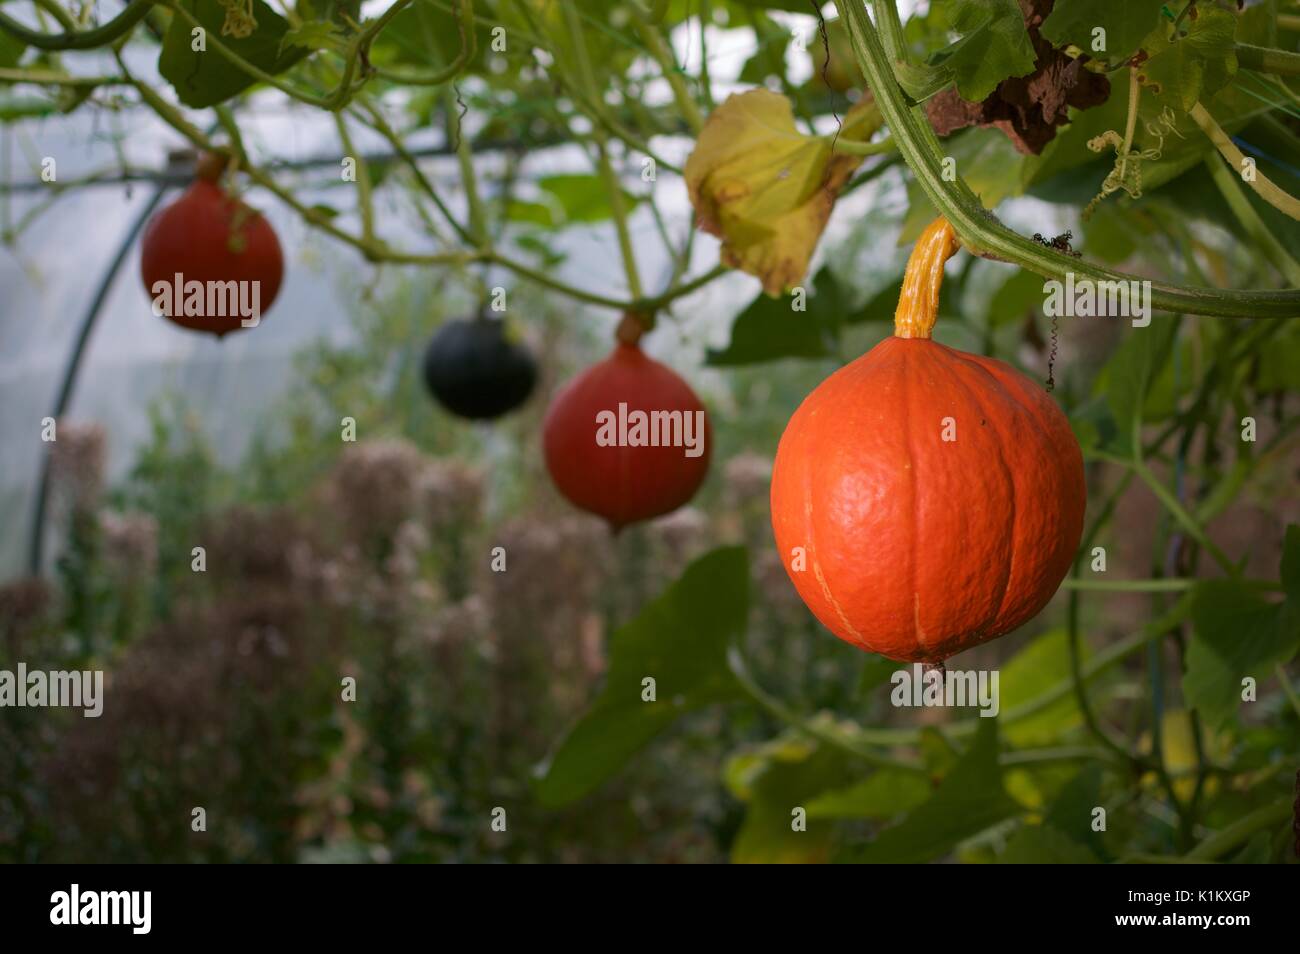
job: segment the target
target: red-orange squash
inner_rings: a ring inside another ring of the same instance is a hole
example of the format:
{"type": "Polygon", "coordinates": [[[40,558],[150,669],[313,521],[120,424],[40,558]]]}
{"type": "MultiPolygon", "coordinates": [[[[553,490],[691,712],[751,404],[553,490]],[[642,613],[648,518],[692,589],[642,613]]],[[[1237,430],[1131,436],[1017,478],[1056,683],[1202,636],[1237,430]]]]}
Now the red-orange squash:
{"type": "Polygon", "coordinates": [[[277,297],[283,278],[284,265],[281,247],[271,224],[258,212],[224,190],[219,182],[221,162],[205,159],[193,184],[176,200],[156,213],[149,221],[141,239],[141,276],[157,312],[178,326],[221,336],[256,325],[277,297]],[[203,294],[190,294],[194,287],[203,289],[203,294]]]}
{"type": "Polygon", "coordinates": [[[1015,629],[1042,611],[1069,569],[1082,533],[1086,496],[1081,452],[1064,414],[1038,386],[1004,362],[955,350],[931,340],[944,263],[959,247],[951,226],[940,218],[925,231],[909,260],[892,336],[828,378],[806,398],[789,422],[778,447],[771,488],[772,521],[782,560],[802,599],[825,626],[844,641],[897,660],[934,663],[1015,629]]]}
{"type": "Polygon", "coordinates": [[[604,518],[614,530],[669,513],[689,501],[706,477],[712,442],[710,426],[703,405],[689,385],[670,368],[644,354],[635,340],[640,334],[623,337],[608,358],[596,364],[567,384],[553,399],[542,427],[545,462],[556,488],[575,506],[604,518]]]}

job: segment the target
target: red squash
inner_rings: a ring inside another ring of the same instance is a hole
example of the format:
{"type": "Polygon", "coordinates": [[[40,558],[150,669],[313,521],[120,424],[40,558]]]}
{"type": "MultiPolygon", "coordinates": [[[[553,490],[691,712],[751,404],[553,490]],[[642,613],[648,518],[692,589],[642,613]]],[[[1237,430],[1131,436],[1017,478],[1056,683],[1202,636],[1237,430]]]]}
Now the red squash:
{"type": "Polygon", "coordinates": [[[221,293],[214,298],[205,294],[205,307],[202,314],[187,314],[174,295],[160,300],[157,282],[175,288],[180,274],[181,287],[197,281],[207,288],[210,283],[238,282],[244,305],[252,305],[255,282],[258,311],[263,315],[276,299],[283,276],[283,256],[274,230],[261,214],[225,192],[216,180],[220,167],[209,163],[201,167],[199,177],[181,197],[155,214],[147,224],[141,242],[141,273],[151,301],[165,301],[162,311],[171,322],[186,328],[222,335],[243,328],[246,315],[221,293]]]}
{"type": "Polygon", "coordinates": [[[824,381],[799,407],[781,437],[770,490],[773,528],[783,562],[802,599],[825,626],[844,641],[897,660],[932,663],[1016,629],[1043,609],[1069,569],[1082,533],[1086,496],[1081,453],[1065,416],[1039,387],[1004,362],[955,350],[931,340],[944,263],[959,247],[950,224],[940,218],[927,229],[910,258],[896,316],[895,334],[824,381]]]}
{"type": "Polygon", "coordinates": [[[646,356],[634,340],[621,340],[611,355],[570,382],[555,397],[545,418],[543,439],[546,464],[557,489],[575,506],[605,518],[614,530],[673,511],[690,500],[706,476],[711,448],[711,433],[703,405],[687,383],[668,367],[646,356]],[[659,447],[637,442],[637,411],[660,424],[659,434],[667,435],[666,421],[682,422],[672,433],[693,439],[693,446],[661,442],[659,447]],[[631,440],[610,443],[621,436],[631,440]]]}

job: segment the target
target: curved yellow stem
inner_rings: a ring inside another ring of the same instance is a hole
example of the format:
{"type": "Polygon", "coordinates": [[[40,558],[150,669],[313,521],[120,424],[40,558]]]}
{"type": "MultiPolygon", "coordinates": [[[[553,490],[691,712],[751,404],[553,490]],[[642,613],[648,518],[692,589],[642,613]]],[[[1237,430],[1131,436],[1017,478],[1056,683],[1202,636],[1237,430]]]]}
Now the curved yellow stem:
{"type": "Polygon", "coordinates": [[[939,296],[942,283],[945,263],[960,247],[955,231],[946,218],[940,217],[930,224],[920,236],[908,261],[895,317],[895,337],[929,339],[937,319],[939,296]]]}

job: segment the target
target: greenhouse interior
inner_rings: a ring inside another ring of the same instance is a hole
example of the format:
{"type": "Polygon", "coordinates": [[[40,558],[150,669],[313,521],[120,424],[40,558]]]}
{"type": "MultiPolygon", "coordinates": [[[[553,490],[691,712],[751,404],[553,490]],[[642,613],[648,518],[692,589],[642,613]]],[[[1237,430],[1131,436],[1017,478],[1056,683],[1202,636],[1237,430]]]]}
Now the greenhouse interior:
{"type": "Polygon", "coordinates": [[[0,284],[0,860],[9,863],[629,863],[1300,864],[1300,5],[1282,0],[834,0],[21,0],[0,10],[0,284]]]}

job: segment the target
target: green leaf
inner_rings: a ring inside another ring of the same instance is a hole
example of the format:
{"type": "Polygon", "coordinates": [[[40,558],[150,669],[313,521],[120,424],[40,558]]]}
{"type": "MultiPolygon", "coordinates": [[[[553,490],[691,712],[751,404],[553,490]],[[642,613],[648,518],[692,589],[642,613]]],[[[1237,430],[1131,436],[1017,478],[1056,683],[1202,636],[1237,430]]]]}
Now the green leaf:
{"type": "Polygon", "coordinates": [[[523,222],[552,228],[558,226],[558,216],[550,204],[511,199],[506,208],[506,218],[513,222],[523,222]]]}
{"type": "Polygon", "coordinates": [[[996,859],[996,863],[1011,864],[1100,864],[1098,857],[1085,847],[1070,839],[1056,828],[1046,825],[1021,827],[1009,840],[1006,848],[996,859]]]}
{"type": "Polygon", "coordinates": [[[895,64],[895,74],[900,85],[915,103],[920,104],[932,97],[952,83],[953,79],[952,71],[941,66],[920,65],[905,61],[900,61],[895,64]]]}
{"type": "MultiPolygon", "coordinates": [[[[731,860],[736,863],[809,863],[827,861],[834,834],[834,825],[825,817],[814,818],[807,808],[807,803],[823,790],[844,784],[849,779],[851,770],[845,752],[811,740],[801,732],[790,730],[772,741],[734,758],[727,769],[733,792],[749,803],[745,819],[731,847],[731,860]],[[796,809],[805,809],[805,830],[796,830],[794,824],[796,809]]],[[[831,728],[834,719],[821,715],[817,720],[831,728]]]]}
{"type": "Polygon", "coordinates": [[[922,726],[918,742],[918,748],[922,759],[929,773],[936,777],[946,776],[962,756],[950,740],[933,725],[922,726]]]}
{"type": "MultiPolygon", "coordinates": [[[[1037,697],[1046,688],[1070,678],[1070,664],[1068,635],[1064,629],[1055,629],[1038,636],[1017,653],[1001,669],[999,684],[1000,711],[1005,713],[1037,697]]],[[[1017,746],[1045,745],[1057,741],[1063,733],[1082,722],[1073,694],[1067,695],[1032,715],[1003,727],[1004,739],[1017,746]]]]}
{"type": "Polygon", "coordinates": [[[1086,254],[1111,264],[1121,264],[1137,251],[1138,243],[1144,232],[1149,232],[1150,224],[1122,210],[1116,203],[1103,202],[1096,209],[1084,228],[1084,241],[1083,248],[1086,254]]]}
{"type": "MultiPolygon", "coordinates": [[[[461,53],[460,23],[454,5],[436,5],[426,0],[418,0],[410,6],[398,13],[381,33],[372,48],[372,61],[379,65],[408,67],[426,73],[437,71],[454,61],[461,53]]],[[[469,66],[473,68],[482,65],[492,39],[490,25],[480,23],[475,30],[475,55],[469,66]]]]}
{"type": "Polygon", "coordinates": [[[1045,817],[1044,822],[1060,831],[1077,844],[1092,848],[1099,847],[1100,835],[1092,829],[1093,810],[1101,804],[1101,782],[1102,776],[1100,766],[1093,764],[1084,768],[1063,786],[1045,817]]]}
{"type": "Polygon", "coordinates": [[[251,64],[272,75],[281,74],[309,54],[310,50],[294,46],[282,51],[288,23],[261,0],[253,0],[252,11],[258,26],[249,37],[221,36],[227,10],[216,0],[182,0],[204,27],[208,35],[208,48],[205,53],[192,50],[191,25],[178,16],[173,17],[164,37],[158,64],[159,73],[174,86],[181,103],[192,108],[206,107],[225,101],[253,85],[255,80],[228,62],[213,48],[212,41],[220,41],[251,64]]]}
{"type": "Polygon", "coordinates": [[[995,327],[1007,324],[1023,322],[1027,315],[1041,312],[1045,298],[1043,277],[1024,269],[1016,269],[1001,285],[990,300],[987,317],[989,324],[995,327]]]}
{"type": "Polygon", "coordinates": [[[983,101],[1004,79],[1033,73],[1036,56],[1017,0],[956,0],[952,5],[952,27],[963,36],[930,58],[931,65],[943,67],[950,75],[961,97],[972,102],[983,101]]]}
{"type": "Polygon", "coordinates": [[[0,67],[11,68],[17,66],[26,48],[23,42],[7,33],[0,31],[0,67]]]}
{"type": "Polygon", "coordinates": [[[867,819],[888,820],[923,803],[934,789],[924,775],[894,769],[881,769],[851,786],[828,791],[808,801],[806,807],[809,819],[867,819]]]}
{"type": "Polygon", "coordinates": [[[1143,41],[1161,22],[1162,0],[1056,0],[1051,12],[1040,28],[1041,34],[1059,48],[1072,44],[1094,58],[1117,64],[1133,55],[1143,41]],[[1094,32],[1098,27],[1105,30],[1102,49],[1095,48],[1094,32]]]}
{"type": "MultiPolygon", "coordinates": [[[[1116,430],[1112,443],[1124,454],[1131,452],[1135,424],[1145,405],[1147,396],[1171,352],[1173,336],[1177,327],[1177,322],[1167,320],[1152,323],[1145,327],[1129,327],[1125,338],[1099,374],[1094,387],[1094,393],[1104,397],[1113,415],[1116,430]]],[[[1114,320],[1110,319],[1081,319],[1086,320],[1114,320]]]]}
{"type": "Polygon", "coordinates": [[[328,21],[315,20],[303,23],[301,26],[287,30],[281,40],[279,51],[282,54],[291,47],[295,46],[314,51],[327,50],[341,51],[344,45],[342,31],[338,24],[328,21]]]}
{"type": "Polygon", "coordinates": [[[790,357],[817,358],[834,354],[840,326],[846,319],[844,294],[833,274],[824,266],[814,277],[811,293],[805,296],[805,311],[794,311],[795,295],[772,297],[760,292],[733,322],[730,342],[724,349],[708,351],[706,362],[709,366],[739,366],[790,357]]]}
{"type": "Polygon", "coordinates": [[[999,767],[996,719],[980,718],[978,730],[970,746],[927,801],[915,809],[899,824],[883,831],[867,846],[852,853],[852,861],[871,863],[913,863],[929,861],[949,853],[957,844],[1018,813],[1021,809],[1004,791],[999,767]]]}
{"type": "MultiPolygon", "coordinates": [[[[563,212],[565,223],[590,223],[609,219],[613,215],[608,196],[600,176],[584,174],[564,174],[541,178],[535,184],[556,200],[563,212]]],[[[641,200],[625,190],[621,190],[625,209],[630,209],[641,200]]]]}
{"type": "Polygon", "coordinates": [[[749,606],[747,553],[743,547],[722,547],[698,558],[664,593],[646,606],[636,618],[610,636],[610,663],[604,687],[595,701],[540,771],[536,793],[544,806],[567,804],[587,794],[619,770],[632,755],[682,715],[706,705],[735,699],[741,691],[726,663],[727,647],[744,632],[749,606]],[[643,701],[643,679],[655,679],[656,701],[643,701]]]}
{"type": "Polygon", "coordinates": [[[1157,27],[1142,45],[1151,57],[1140,67],[1139,80],[1160,104],[1186,114],[1199,100],[1207,99],[1231,80],[1238,67],[1235,51],[1236,17],[1232,14],[1215,6],[1203,5],[1197,7],[1197,17],[1185,20],[1186,35],[1170,38],[1164,25],[1157,27]]]}
{"type": "Polygon", "coordinates": [[[1231,857],[1227,863],[1232,864],[1268,864],[1272,858],[1271,833],[1264,831],[1258,831],[1239,852],[1231,857]]]}
{"type": "Polygon", "coordinates": [[[1220,725],[1235,712],[1241,701],[1242,679],[1250,676],[1260,683],[1269,677],[1274,666],[1291,660],[1300,650],[1300,528],[1291,524],[1286,531],[1280,576],[1287,598],[1280,603],[1254,587],[1229,579],[1198,582],[1192,592],[1193,636],[1189,643],[1183,685],[1186,698],[1212,728],[1220,725]]]}
{"type": "Polygon", "coordinates": [[[1280,577],[1287,600],[1300,604],[1300,526],[1289,524],[1285,531],[1280,570],[1280,577]]]}

